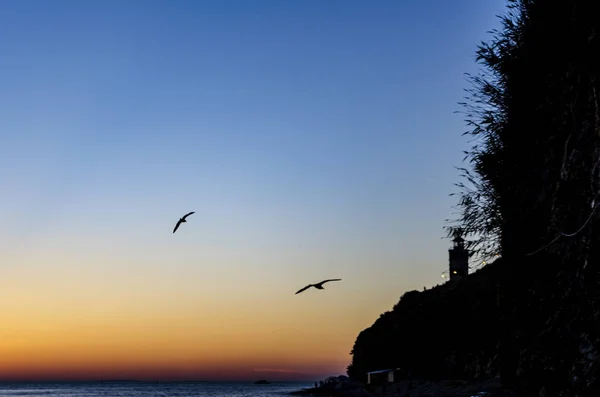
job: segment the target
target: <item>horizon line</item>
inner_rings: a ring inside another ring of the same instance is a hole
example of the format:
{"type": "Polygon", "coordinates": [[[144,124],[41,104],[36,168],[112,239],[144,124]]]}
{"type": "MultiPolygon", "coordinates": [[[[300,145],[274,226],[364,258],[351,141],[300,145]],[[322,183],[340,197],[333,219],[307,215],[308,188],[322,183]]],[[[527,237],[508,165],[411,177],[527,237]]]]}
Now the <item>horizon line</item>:
{"type": "MultiPolygon", "coordinates": [[[[28,380],[18,380],[0,379],[0,383],[208,383],[212,382],[215,383],[240,382],[238,383],[247,382],[254,382],[259,379],[254,380],[244,379],[233,379],[229,380],[215,379],[193,380],[150,380],[128,379],[91,379],[87,380],[75,379],[71,380],[67,379],[48,379],[38,380],[34,379],[28,380]]],[[[269,380],[270,383],[299,382],[304,382],[306,381],[290,380],[269,380]]]]}

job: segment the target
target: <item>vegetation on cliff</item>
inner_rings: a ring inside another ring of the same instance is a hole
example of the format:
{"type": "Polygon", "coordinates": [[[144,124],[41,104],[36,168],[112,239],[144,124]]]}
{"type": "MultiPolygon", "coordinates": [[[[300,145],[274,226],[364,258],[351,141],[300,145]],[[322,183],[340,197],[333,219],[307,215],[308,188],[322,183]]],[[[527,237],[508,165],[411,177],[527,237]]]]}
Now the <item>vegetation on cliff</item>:
{"type": "Polygon", "coordinates": [[[538,395],[542,389],[547,395],[600,395],[600,378],[598,374],[600,339],[600,300],[599,287],[600,231],[598,223],[600,200],[600,52],[598,5],[591,1],[511,0],[500,31],[495,32],[491,42],[481,44],[476,57],[484,68],[481,74],[471,78],[474,85],[465,104],[470,132],[478,142],[465,154],[471,165],[464,168],[459,199],[460,216],[448,229],[449,235],[459,228],[471,242],[471,249],[483,256],[498,252],[503,255],[493,282],[498,288],[499,305],[494,309],[490,303],[492,293],[475,287],[455,288],[453,308],[449,307],[442,289],[406,294],[392,312],[384,314],[374,325],[360,334],[353,349],[353,360],[349,372],[356,377],[368,369],[412,364],[427,377],[448,376],[449,372],[440,360],[448,354],[446,345],[452,345],[464,368],[458,371],[473,376],[477,373],[466,369],[483,360],[487,373],[499,372],[505,384],[514,385],[525,395],[538,395]],[[437,357],[434,365],[425,365],[429,357],[437,357]],[[468,333],[460,340],[459,332],[468,333]]]}
{"type": "Polygon", "coordinates": [[[496,287],[502,260],[498,260],[461,281],[452,281],[440,286],[421,292],[415,290],[405,293],[391,311],[385,313],[369,328],[360,333],[352,351],[353,359],[348,369],[349,377],[366,382],[366,373],[370,371],[391,368],[401,368],[407,376],[410,371],[413,378],[434,380],[476,378],[493,376],[497,371],[498,320],[497,295],[496,287]]]}

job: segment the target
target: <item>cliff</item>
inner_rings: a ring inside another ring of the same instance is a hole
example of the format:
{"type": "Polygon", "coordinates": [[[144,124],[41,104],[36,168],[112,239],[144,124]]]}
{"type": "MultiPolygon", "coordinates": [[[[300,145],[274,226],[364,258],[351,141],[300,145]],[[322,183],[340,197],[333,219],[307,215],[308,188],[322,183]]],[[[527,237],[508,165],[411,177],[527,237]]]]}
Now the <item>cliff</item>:
{"type": "Polygon", "coordinates": [[[428,291],[405,293],[393,310],[384,314],[357,338],[349,371],[352,377],[364,380],[366,371],[394,367],[412,371],[413,379],[472,378],[499,375],[504,385],[516,391],[518,396],[567,397],[600,396],[600,209],[600,65],[597,55],[600,51],[598,3],[589,1],[508,0],[501,28],[493,32],[492,39],[478,46],[477,60],[486,70],[470,77],[474,87],[467,91],[466,120],[475,145],[466,153],[468,168],[462,168],[459,199],[460,214],[450,229],[463,231],[472,248],[481,258],[500,251],[502,259],[458,282],[448,283],[428,291]]]}
{"type": "Polygon", "coordinates": [[[366,372],[388,368],[401,368],[407,373],[411,370],[413,379],[459,379],[489,377],[498,374],[497,350],[499,341],[498,283],[502,260],[497,260],[480,270],[460,280],[454,280],[422,292],[412,291],[405,293],[391,311],[385,313],[371,326],[358,335],[352,351],[352,362],[348,369],[349,376],[366,382],[366,372]]]}
{"type": "Polygon", "coordinates": [[[600,64],[597,56],[600,51],[598,3],[589,1],[508,0],[508,8],[491,40],[478,46],[477,60],[486,70],[470,77],[474,87],[467,91],[466,120],[475,145],[465,153],[469,168],[462,168],[459,199],[460,215],[450,230],[463,231],[472,248],[481,258],[500,251],[502,259],[463,279],[422,292],[412,291],[404,294],[392,311],[383,314],[372,326],[360,333],[355,343],[348,375],[365,381],[366,371],[396,367],[412,372],[413,379],[427,380],[460,378],[467,379],[499,375],[504,385],[514,389],[519,396],[564,397],[600,396],[600,208],[600,64]]]}
{"type": "Polygon", "coordinates": [[[388,368],[401,368],[406,376],[410,370],[413,379],[428,380],[454,379],[473,380],[499,376],[502,365],[510,367],[514,373],[514,383],[505,380],[506,385],[514,388],[519,396],[600,396],[599,361],[600,335],[600,307],[597,288],[599,277],[592,267],[576,272],[556,268],[560,262],[544,261],[528,264],[529,271],[521,277],[514,277],[515,266],[499,259],[465,278],[447,283],[423,292],[413,291],[405,293],[391,311],[385,313],[370,327],[361,332],[355,341],[348,373],[354,379],[366,381],[366,372],[388,368]]]}

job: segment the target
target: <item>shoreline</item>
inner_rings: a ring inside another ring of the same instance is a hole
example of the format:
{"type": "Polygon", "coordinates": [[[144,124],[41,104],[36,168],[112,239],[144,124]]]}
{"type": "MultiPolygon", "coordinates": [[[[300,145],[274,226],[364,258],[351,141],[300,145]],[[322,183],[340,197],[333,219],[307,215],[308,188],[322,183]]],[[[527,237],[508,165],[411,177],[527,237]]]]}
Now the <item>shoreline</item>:
{"type": "Polygon", "coordinates": [[[446,380],[438,381],[425,381],[413,380],[410,388],[407,380],[378,386],[366,385],[351,383],[338,388],[325,386],[303,389],[291,392],[290,395],[299,396],[355,397],[390,396],[407,397],[482,397],[509,397],[514,395],[513,391],[504,389],[497,378],[477,381],[446,380]]]}

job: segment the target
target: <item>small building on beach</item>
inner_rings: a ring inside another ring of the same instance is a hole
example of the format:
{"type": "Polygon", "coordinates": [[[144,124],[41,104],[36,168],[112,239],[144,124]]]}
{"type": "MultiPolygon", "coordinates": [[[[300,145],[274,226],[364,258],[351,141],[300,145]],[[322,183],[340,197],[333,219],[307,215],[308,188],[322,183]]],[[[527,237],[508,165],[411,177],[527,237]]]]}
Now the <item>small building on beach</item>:
{"type": "Polygon", "coordinates": [[[397,377],[399,379],[400,371],[399,367],[395,369],[391,369],[377,370],[375,371],[367,372],[367,384],[375,384],[390,383],[394,383],[397,377]]]}

